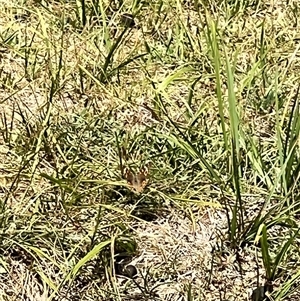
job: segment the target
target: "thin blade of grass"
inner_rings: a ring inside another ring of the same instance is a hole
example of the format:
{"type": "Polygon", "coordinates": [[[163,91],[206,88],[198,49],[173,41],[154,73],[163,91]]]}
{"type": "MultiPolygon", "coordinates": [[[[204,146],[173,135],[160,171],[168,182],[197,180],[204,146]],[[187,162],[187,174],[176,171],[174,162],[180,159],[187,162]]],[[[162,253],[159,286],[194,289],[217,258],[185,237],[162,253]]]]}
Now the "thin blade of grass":
{"type": "Polygon", "coordinates": [[[222,96],[221,72],[221,58],[219,49],[219,45],[217,35],[218,34],[216,21],[215,23],[210,16],[206,14],[206,18],[209,22],[209,26],[207,28],[208,32],[207,36],[209,41],[212,52],[213,61],[215,72],[216,85],[216,89],[218,104],[218,110],[221,122],[222,132],[225,149],[227,152],[229,149],[229,147],[226,126],[224,114],[224,108],[222,96]]]}
{"type": "Polygon", "coordinates": [[[110,239],[100,243],[93,247],[93,249],[89,252],[81,259],[78,262],[72,269],[68,275],[67,278],[67,280],[73,278],[75,278],[79,270],[88,262],[94,258],[98,255],[100,251],[108,245],[111,244],[111,240],[110,239]]]}
{"type": "Polygon", "coordinates": [[[244,210],[242,202],[240,183],[241,172],[240,165],[240,142],[241,136],[239,133],[240,123],[237,110],[238,105],[236,101],[236,98],[234,90],[234,81],[232,68],[227,54],[225,50],[226,67],[228,90],[229,114],[230,121],[231,137],[232,167],[232,173],[233,185],[235,192],[236,203],[232,211],[231,231],[230,235],[236,245],[235,239],[244,229],[244,210]],[[240,233],[236,233],[237,230],[240,233]]]}
{"type": "Polygon", "coordinates": [[[269,281],[271,279],[272,273],[272,265],[270,256],[269,251],[267,235],[267,230],[265,225],[263,225],[261,231],[262,229],[262,235],[260,239],[260,243],[262,255],[263,262],[266,273],[266,277],[269,281]]]}

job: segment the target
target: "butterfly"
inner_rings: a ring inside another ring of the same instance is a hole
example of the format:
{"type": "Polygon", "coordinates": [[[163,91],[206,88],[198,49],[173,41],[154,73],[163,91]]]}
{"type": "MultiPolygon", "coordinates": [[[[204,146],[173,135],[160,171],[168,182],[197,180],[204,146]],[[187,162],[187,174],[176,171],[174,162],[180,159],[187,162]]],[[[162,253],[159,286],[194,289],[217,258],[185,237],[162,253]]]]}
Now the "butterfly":
{"type": "Polygon", "coordinates": [[[124,171],[124,177],[127,181],[128,185],[129,183],[130,188],[133,192],[138,194],[142,192],[145,188],[148,183],[149,179],[147,178],[148,174],[148,169],[149,168],[145,167],[141,169],[140,170],[138,173],[134,174],[129,168],[125,168],[124,171]]]}

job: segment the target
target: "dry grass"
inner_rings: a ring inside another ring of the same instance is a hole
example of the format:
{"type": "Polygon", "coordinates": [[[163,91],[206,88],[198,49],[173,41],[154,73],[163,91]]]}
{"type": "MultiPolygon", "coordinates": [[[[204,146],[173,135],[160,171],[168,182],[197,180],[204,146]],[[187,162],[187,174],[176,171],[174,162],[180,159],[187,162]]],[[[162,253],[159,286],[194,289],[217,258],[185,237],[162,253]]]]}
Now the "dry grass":
{"type": "Polygon", "coordinates": [[[254,289],[270,283],[273,291],[267,300],[298,300],[299,241],[297,220],[299,216],[299,138],[300,126],[298,94],[299,70],[299,4],[295,1],[186,1],[158,0],[147,3],[136,1],[51,1],[2,1],[0,5],[0,75],[0,185],[1,225],[0,300],[250,300],[254,289]],[[141,194],[132,193],[123,173],[124,166],[136,173],[145,166],[149,167],[149,183],[141,194]],[[137,275],[133,278],[120,274],[119,267],[126,268],[127,263],[137,268],[137,275]],[[134,23],[129,23],[128,14],[133,14],[134,23]]]}

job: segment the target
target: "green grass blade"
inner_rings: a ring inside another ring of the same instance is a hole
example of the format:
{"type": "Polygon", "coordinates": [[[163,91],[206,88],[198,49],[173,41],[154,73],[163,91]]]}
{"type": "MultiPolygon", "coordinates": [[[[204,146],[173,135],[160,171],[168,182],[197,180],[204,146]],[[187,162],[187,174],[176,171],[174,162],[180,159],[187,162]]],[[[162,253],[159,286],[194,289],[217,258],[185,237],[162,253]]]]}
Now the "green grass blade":
{"type": "Polygon", "coordinates": [[[73,268],[70,272],[67,278],[68,279],[75,278],[80,269],[88,262],[97,256],[101,250],[111,243],[111,240],[107,240],[105,241],[100,243],[93,247],[93,249],[86,254],[83,258],[78,261],[78,262],[73,268]]]}
{"type": "Polygon", "coordinates": [[[267,280],[271,280],[272,278],[272,264],[269,252],[267,234],[267,230],[265,225],[262,225],[261,230],[262,234],[261,236],[260,243],[262,255],[263,262],[266,273],[266,276],[267,280]]]}
{"type": "Polygon", "coordinates": [[[212,18],[207,16],[207,19],[209,19],[209,26],[207,27],[210,46],[212,51],[213,62],[215,71],[216,85],[216,89],[218,104],[218,110],[221,122],[222,131],[223,139],[225,147],[225,151],[229,151],[229,141],[227,136],[227,132],[224,114],[224,108],[222,95],[221,72],[221,58],[219,49],[219,45],[217,35],[218,34],[216,26],[217,26],[216,22],[211,19],[212,18]]]}
{"type": "Polygon", "coordinates": [[[236,201],[235,207],[233,209],[233,217],[231,227],[232,236],[234,237],[237,230],[240,232],[244,230],[244,210],[242,202],[240,183],[241,172],[240,165],[240,139],[241,137],[239,133],[240,123],[237,110],[238,106],[235,95],[234,88],[234,81],[232,68],[229,61],[226,51],[225,50],[227,79],[228,91],[229,113],[230,120],[231,138],[232,168],[232,174],[233,184],[236,201]]]}
{"type": "Polygon", "coordinates": [[[285,258],[286,253],[290,250],[290,248],[294,242],[297,237],[298,237],[299,229],[298,229],[293,236],[291,236],[289,240],[284,244],[282,248],[276,256],[274,261],[271,276],[271,280],[275,280],[277,274],[276,274],[279,267],[282,263],[282,262],[285,258]]]}

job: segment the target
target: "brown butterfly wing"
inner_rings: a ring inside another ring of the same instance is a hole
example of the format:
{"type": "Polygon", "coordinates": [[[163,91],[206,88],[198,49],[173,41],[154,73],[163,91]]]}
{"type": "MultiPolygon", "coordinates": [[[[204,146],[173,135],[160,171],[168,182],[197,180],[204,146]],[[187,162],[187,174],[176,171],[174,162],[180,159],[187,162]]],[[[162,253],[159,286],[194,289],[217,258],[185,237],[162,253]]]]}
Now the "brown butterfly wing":
{"type": "Polygon", "coordinates": [[[127,181],[127,183],[131,186],[131,190],[132,190],[137,193],[141,193],[144,189],[146,186],[148,182],[147,176],[148,174],[148,169],[146,168],[142,168],[138,174],[134,174],[128,169],[125,170],[125,177],[127,181]]]}

